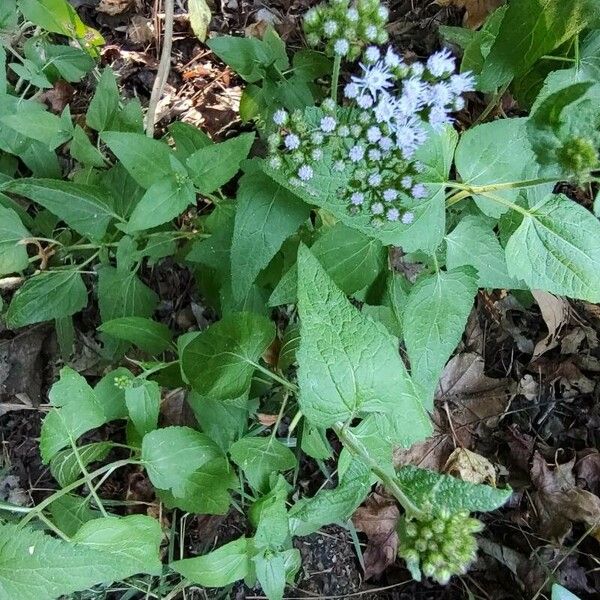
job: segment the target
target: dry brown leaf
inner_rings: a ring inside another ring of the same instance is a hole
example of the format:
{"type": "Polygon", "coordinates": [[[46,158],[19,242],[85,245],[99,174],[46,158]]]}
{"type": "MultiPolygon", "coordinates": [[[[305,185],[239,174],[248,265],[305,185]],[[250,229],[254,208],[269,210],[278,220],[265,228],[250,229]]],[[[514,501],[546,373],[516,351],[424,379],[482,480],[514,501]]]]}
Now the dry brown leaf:
{"type": "Polygon", "coordinates": [[[100,0],[100,2],[96,8],[97,11],[113,16],[124,12],[132,8],[135,3],[136,5],[136,0],[100,0]]]}
{"type": "Polygon", "coordinates": [[[548,330],[548,334],[536,343],[532,358],[532,362],[539,358],[544,353],[558,346],[562,331],[564,327],[568,322],[570,318],[570,305],[564,298],[556,296],[547,292],[538,290],[532,290],[532,294],[537,302],[548,330]]]}
{"type": "Polygon", "coordinates": [[[155,36],[154,26],[152,21],[142,15],[133,15],[130,24],[127,28],[127,36],[132,43],[138,45],[146,44],[152,41],[155,36]]]}
{"type": "Polygon", "coordinates": [[[464,448],[456,448],[447,460],[444,470],[449,474],[457,477],[465,481],[476,484],[488,484],[494,487],[496,486],[496,472],[492,463],[486,458],[476,453],[464,448]]]}
{"type": "Polygon", "coordinates": [[[600,530],[600,498],[589,492],[577,487],[573,470],[575,459],[563,464],[556,464],[552,469],[540,453],[535,452],[530,473],[532,481],[536,488],[536,492],[531,496],[538,516],[540,534],[545,537],[557,543],[562,543],[571,531],[572,522],[582,522],[595,530],[591,534],[598,538],[600,530]]]}
{"type": "Polygon", "coordinates": [[[390,565],[395,561],[398,547],[398,536],[396,527],[399,516],[399,511],[394,499],[375,493],[355,512],[352,518],[353,523],[358,531],[365,533],[368,539],[368,543],[364,553],[365,579],[379,575],[390,565]]]}
{"type": "Polygon", "coordinates": [[[466,11],[463,20],[463,24],[467,27],[474,29],[478,28],[485,20],[488,15],[501,5],[504,4],[504,0],[436,0],[436,3],[441,6],[453,6],[459,8],[464,8],[466,11]]]}
{"type": "Polygon", "coordinates": [[[39,99],[49,105],[53,112],[57,113],[61,113],[74,97],[75,89],[68,83],[62,80],[58,80],[52,88],[42,93],[39,99]]]}
{"type": "Polygon", "coordinates": [[[271,427],[276,423],[278,419],[278,415],[274,415],[262,413],[257,413],[257,417],[260,424],[266,427],[271,427]]]}

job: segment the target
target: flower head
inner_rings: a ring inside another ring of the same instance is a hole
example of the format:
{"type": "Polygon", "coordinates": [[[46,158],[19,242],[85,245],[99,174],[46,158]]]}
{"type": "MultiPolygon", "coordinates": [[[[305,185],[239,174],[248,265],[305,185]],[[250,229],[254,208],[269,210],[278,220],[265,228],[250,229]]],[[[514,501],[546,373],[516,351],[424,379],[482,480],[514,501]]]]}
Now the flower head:
{"type": "Polygon", "coordinates": [[[285,125],[288,119],[288,114],[286,110],[282,109],[277,109],[273,115],[273,122],[277,125],[281,126],[285,125]]]}
{"type": "Polygon", "coordinates": [[[314,173],[312,168],[310,165],[304,164],[298,169],[298,174],[297,172],[298,178],[302,181],[308,181],[312,178],[314,173]]]}
{"type": "Polygon", "coordinates": [[[401,220],[403,224],[407,225],[411,224],[414,220],[414,213],[410,212],[405,212],[403,215],[401,220]]]}
{"type": "Polygon", "coordinates": [[[326,133],[330,133],[334,131],[337,125],[335,118],[331,116],[326,116],[321,119],[320,124],[320,129],[326,133]]]}
{"type": "Polygon", "coordinates": [[[435,77],[442,77],[453,72],[455,68],[455,60],[451,53],[446,49],[444,49],[431,55],[427,61],[427,70],[435,77]]]}
{"type": "Polygon", "coordinates": [[[300,138],[295,133],[291,133],[286,135],[284,139],[284,143],[285,147],[289,150],[295,150],[299,148],[300,144],[300,138]]]}
{"type": "Polygon", "coordinates": [[[334,47],[334,53],[340,56],[344,56],[349,53],[350,48],[349,41],[344,38],[340,38],[335,42],[334,47]]]}
{"type": "Polygon", "coordinates": [[[353,162],[358,162],[363,159],[365,152],[365,148],[360,145],[354,145],[350,150],[348,154],[349,159],[353,162]]]}

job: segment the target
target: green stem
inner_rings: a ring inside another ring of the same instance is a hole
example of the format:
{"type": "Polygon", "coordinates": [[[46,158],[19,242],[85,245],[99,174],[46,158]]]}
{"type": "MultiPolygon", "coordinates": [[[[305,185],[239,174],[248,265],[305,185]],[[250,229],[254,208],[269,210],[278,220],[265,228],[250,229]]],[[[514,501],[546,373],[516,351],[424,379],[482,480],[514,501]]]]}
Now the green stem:
{"type": "Polygon", "coordinates": [[[371,457],[368,451],[357,437],[342,423],[338,422],[333,427],[336,434],[344,446],[370,468],[375,475],[379,478],[385,487],[397,500],[409,514],[419,517],[424,515],[423,511],[418,508],[400,487],[394,477],[380,467],[379,463],[371,457]]]}
{"type": "Polygon", "coordinates": [[[46,526],[58,536],[67,542],[73,541],[61,530],[44,515],[39,513],[38,517],[46,526]]]}
{"type": "Polygon", "coordinates": [[[580,66],[580,50],[579,37],[579,33],[577,33],[574,38],[574,51],[575,55],[574,60],[577,70],[580,66]]]}
{"type": "Polygon", "coordinates": [[[491,192],[506,189],[517,189],[542,185],[548,183],[554,183],[558,180],[555,176],[554,178],[541,178],[511,182],[507,182],[491,184],[479,186],[450,181],[445,183],[444,185],[453,189],[466,190],[471,194],[482,194],[486,192],[491,192]]]}
{"type": "Polygon", "coordinates": [[[541,57],[541,60],[548,60],[560,62],[576,62],[576,58],[566,57],[562,57],[556,56],[546,55],[541,57]]]}
{"type": "MultiPolygon", "coordinates": [[[[59,490],[44,500],[36,506],[30,509],[27,515],[20,521],[19,525],[23,526],[35,517],[39,517],[43,510],[48,507],[51,503],[88,482],[88,478],[83,477],[59,490]]],[[[139,461],[133,461],[128,458],[108,464],[90,473],[89,474],[89,479],[93,479],[105,473],[113,471],[123,466],[131,464],[143,464],[139,461]]]]}
{"type": "Polygon", "coordinates": [[[276,381],[285,387],[291,390],[295,393],[298,393],[299,389],[297,386],[288,380],[278,375],[272,371],[255,362],[249,361],[255,368],[275,381],[276,381]]]}
{"type": "Polygon", "coordinates": [[[85,465],[81,459],[79,452],[74,440],[69,436],[70,443],[73,451],[75,455],[76,460],[85,480],[91,495],[96,503],[100,511],[105,518],[109,516],[103,505],[101,500],[97,493],[92,480],[88,471],[85,465]]]}
{"type": "Polygon", "coordinates": [[[337,93],[338,89],[339,81],[340,70],[342,57],[336,54],[334,60],[332,77],[331,92],[331,98],[337,103],[337,93]]]}
{"type": "Polygon", "coordinates": [[[33,507],[25,507],[8,503],[9,502],[0,501],[0,511],[2,510],[11,512],[16,513],[27,513],[33,510],[33,507]]]}
{"type": "Polygon", "coordinates": [[[468,190],[459,190],[454,194],[448,197],[446,201],[446,208],[447,208],[470,196],[471,192],[468,190]]]}
{"type": "Polygon", "coordinates": [[[476,125],[482,122],[486,119],[502,98],[504,94],[507,90],[510,84],[510,82],[501,87],[493,96],[489,103],[473,124],[476,125]]]}

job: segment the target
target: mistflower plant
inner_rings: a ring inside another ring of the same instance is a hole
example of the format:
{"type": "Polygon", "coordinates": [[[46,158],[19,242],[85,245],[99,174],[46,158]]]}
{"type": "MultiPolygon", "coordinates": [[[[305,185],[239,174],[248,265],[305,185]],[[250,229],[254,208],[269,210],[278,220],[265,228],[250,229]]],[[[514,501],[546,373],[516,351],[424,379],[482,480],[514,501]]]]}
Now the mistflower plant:
{"type": "Polygon", "coordinates": [[[418,178],[424,167],[414,156],[427,139],[429,131],[439,132],[446,125],[452,123],[452,113],[464,107],[463,94],[474,89],[474,77],[469,73],[455,74],[455,59],[446,49],[436,53],[425,62],[406,63],[392,47],[368,46],[363,53],[358,75],[353,75],[344,87],[345,105],[339,105],[333,97],[325,100],[317,111],[294,111],[290,116],[284,109],[276,110],[273,120],[276,130],[269,138],[269,166],[274,169],[285,169],[293,185],[302,186],[312,179],[317,163],[321,161],[325,152],[332,158],[334,171],[343,173],[350,183],[343,192],[348,211],[352,215],[363,213],[370,215],[372,225],[379,228],[386,222],[401,222],[407,225],[414,220],[413,208],[429,194],[418,178]]]}

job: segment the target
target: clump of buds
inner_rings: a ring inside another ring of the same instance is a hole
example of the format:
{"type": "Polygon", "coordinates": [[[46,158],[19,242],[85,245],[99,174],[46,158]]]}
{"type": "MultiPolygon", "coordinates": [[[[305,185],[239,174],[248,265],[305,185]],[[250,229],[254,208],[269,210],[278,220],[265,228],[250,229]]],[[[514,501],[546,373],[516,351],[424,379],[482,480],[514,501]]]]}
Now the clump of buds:
{"type": "Polygon", "coordinates": [[[326,53],[330,56],[338,56],[353,60],[357,59],[366,45],[371,44],[381,45],[387,42],[388,35],[385,29],[389,15],[388,9],[377,0],[358,0],[352,4],[347,0],[331,0],[329,2],[321,4],[307,12],[304,19],[304,29],[308,45],[313,47],[324,46],[326,53]]]}
{"type": "Polygon", "coordinates": [[[477,551],[477,544],[474,534],[484,529],[481,521],[471,517],[467,511],[452,513],[445,509],[434,509],[428,507],[423,510],[424,516],[417,517],[406,516],[399,522],[399,554],[405,561],[414,578],[420,581],[421,573],[445,585],[453,575],[464,574],[475,559],[477,551]]]}

